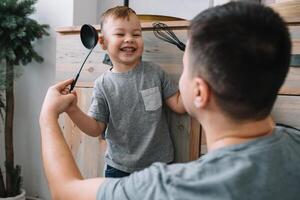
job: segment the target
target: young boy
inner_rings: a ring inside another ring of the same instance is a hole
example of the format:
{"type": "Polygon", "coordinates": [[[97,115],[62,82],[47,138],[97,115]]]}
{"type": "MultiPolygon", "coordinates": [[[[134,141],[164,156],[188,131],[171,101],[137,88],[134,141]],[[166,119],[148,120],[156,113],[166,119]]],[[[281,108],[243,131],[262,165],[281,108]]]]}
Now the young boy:
{"type": "Polygon", "coordinates": [[[70,117],[73,121],[82,131],[91,136],[98,136],[105,132],[105,138],[107,142],[107,151],[105,157],[105,161],[107,165],[105,172],[105,177],[121,177],[126,176],[135,171],[140,170],[158,161],[168,163],[173,162],[173,146],[171,141],[165,113],[163,109],[163,101],[171,109],[178,113],[184,113],[185,111],[180,98],[178,88],[158,65],[148,62],[141,61],[141,57],[143,52],[143,43],[141,27],[138,17],[132,9],[124,6],[119,6],[107,10],[103,15],[101,21],[101,33],[99,42],[103,49],[107,51],[114,66],[98,78],[95,82],[92,101],[88,114],[84,114],[77,106],[75,100],[67,112],[70,117]]]}

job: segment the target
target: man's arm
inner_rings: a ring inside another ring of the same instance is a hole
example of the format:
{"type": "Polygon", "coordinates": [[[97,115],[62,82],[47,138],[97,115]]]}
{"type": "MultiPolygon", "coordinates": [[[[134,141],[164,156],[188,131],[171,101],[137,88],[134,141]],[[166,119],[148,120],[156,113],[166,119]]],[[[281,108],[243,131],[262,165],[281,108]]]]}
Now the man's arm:
{"type": "Polygon", "coordinates": [[[186,113],[186,111],[183,105],[183,104],[180,93],[178,90],[175,94],[165,100],[165,102],[169,108],[173,111],[177,113],[182,114],[186,113]]]}
{"type": "Polygon", "coordinates": [[[104,180],[103,178],[90,179],[84,180],[72,156],[71,152],[66,143],[58,123],[58,118],[59,114],[65,111],[69,105],[74,99],[74,94],[69,94],[63,95],[62,92],[67,86],[71,84],[72,80],[70,79],[50,87],[46,95],[42,108],[40,116],[40,122],[42,146],[42,154],[44,167],[49,186],[53,199],[76,199],[81,200],[96,199],[97,190],[104,180]]]}

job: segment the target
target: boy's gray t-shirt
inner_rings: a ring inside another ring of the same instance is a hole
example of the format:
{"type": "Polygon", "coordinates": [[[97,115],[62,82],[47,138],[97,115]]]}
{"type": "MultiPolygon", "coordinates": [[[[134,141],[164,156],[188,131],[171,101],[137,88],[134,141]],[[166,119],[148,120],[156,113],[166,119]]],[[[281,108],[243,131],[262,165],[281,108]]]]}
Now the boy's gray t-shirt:
{"type": "Polygon", "coordinates": [[[109,70],[97,79],[94,86],[92,101],[88,114],[97,120],[107,124],[107,128],[105,133],[105,137],[108,145],[105,158],[106,163],[111,166],[120,170],[131,173],[131,172],[143,169],[149,166],[154,162],[169,162],[173,161],[174,155],[174,151],[166,119],[166,114],[163,108],[163,101],[174,94],[178,91],[178,87],[160,67],[150,62],[141,62],[133,69],[124,73],[115,73],[109,70]]]}
{"type": "Polygon", "coordinates": [[[197,199],[210,200],[230,200],[234,199],[253,200],[264,200],[268,199],[277,200],[291,200],[300,199],[300,131],[293,129],[280,127],[276,127],[272,134],[249,142],[220,149],[207,154],[196,161],[185,164],[177,164],[169,165],[158,163],[153,164],[152,166],[139,172],[135,172],[128,177],[120,179],[106,179],[99,189],[97,195],[97,200],[107,199],[114,200],[141,200],[173,199],[184,200],[193,200],[197,199]]]}

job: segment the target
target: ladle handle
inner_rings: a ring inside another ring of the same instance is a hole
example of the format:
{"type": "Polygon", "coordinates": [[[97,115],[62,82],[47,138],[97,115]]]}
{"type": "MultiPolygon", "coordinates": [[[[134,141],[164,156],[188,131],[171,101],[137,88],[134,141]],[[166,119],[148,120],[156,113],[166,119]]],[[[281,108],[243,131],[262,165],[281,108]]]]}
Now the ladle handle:
{"type": "Polygon", "coordinates": [[[94,48],[94,46],[90,51],[86,57],[79,70],[77,74],[75,79],[74,80],[71,84],[69,92],[71,92],[74,88],[79,77],[81,71],[87,59],[91,53],[94,48]]]}
{"type": "Polygon", "coordinates": [[[79,77],[79,72],[76,76],[76,77],[71,84],[69,92],[71,92],[74,88],[79,77]]]}

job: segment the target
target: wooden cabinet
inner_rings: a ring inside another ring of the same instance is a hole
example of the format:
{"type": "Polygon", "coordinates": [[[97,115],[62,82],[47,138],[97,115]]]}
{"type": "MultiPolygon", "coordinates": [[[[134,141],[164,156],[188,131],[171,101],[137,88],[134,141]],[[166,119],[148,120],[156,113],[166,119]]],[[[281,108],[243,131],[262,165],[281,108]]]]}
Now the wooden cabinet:
{"type": "MultiPolygon", "coordinates": [[[[76,126],[66,114],[64,114],[59,118],[60,122],[66,141],[70,148],[83,176],[87,178],[96,177],[102,176],[104,168],[104,155],[106,147],[106,143],[102,140],[92,137],[88,136],[79,130],[76,126]]],[[[87,112],[89,104],[90,104],[92,95],[92,88],[75,88],[78,96],[78,104],[83,111],[87,112]]]]}
{"type": "MultiPolygon", "coordinates": [[[[65,137],[79,166],[82,174],[86,177],[102,176],[103,166],[103,159],[105,148],[105,142],[101,142],[96,138],[91,138],[80,131],[70,120],[67,116],[62,116],[60,121],[64,131],[65,137]]],[[[205,136],[201,131],[201,127],[199,123],[187,115],[178,115],[168,111],[168,122],[171,130],[171,134],[175,147],[175,156],[176,162],[184,162],[196,159],[202,154],[206,152],[205,136]]],[[[57,39],[56,75],[57,81],[69,78],[74,77],[82,62],[88,52],[81,43],[79,35],[80,27],[67,27],[57,29],[58,34],[57,39]]],[[[153,35],[151,22],[144,22],[142,26],[145,45],[143,57],[143,60],[152,61],[159,64],[167,72],[171,75],[174,81],[178,81],[180,75],[182,70],[182,60],[183,52],[178,49],[174,46],[158,39],[153,35]]],[[[287,78],[283,86],[280,91],[272,113],[273,118],[276,122],[285,124],[300,128],[300,68],[291,67],[287,78]]],[[[105,53],[98,45],[89,58],[80,76],[76,89],[78,93],[79,105],[86,112],[90,104],[93,84],[94,80],[101,74],[110,68],[102,63],[105,53]]],[[[295,1],[290,1],[293,5],[289,4],[269,5],[279,12],[282,13],[289,27],[293,43],[293,54],[300,54],[300,9],[296,9],[300,4],[300,0],[294,5],[295,1]],[[294,7],[296,10],[288,12],[282,7],[286,6],[290,9],[294,7]]],[[[182,41],[186,42],[187,29],[189,22],[185,21],[164,22],[173,29],[175,33],[182,41]]],[[[95,27],[99,30],[99,26],[95,27]]]]}
{"type": "MultiPolygon", "coordinates": [[[[300,66],[296,67],[290,67],[288,75],[286,80],[283,86],[280,91],[273,110],[272,115],[276,122],[286,124],[294,127],[300,129],[300,66]]],[[[297,1],[291,0],[293,1],[284,1],[270,5],[273,9],[280,13],[283,17],[288,25],[292,41],[292,55],[300,55],[300,0],[295,0],[297,1]]]]}

